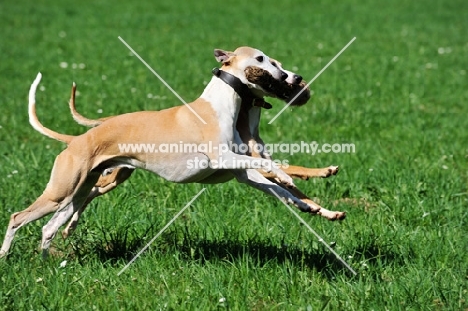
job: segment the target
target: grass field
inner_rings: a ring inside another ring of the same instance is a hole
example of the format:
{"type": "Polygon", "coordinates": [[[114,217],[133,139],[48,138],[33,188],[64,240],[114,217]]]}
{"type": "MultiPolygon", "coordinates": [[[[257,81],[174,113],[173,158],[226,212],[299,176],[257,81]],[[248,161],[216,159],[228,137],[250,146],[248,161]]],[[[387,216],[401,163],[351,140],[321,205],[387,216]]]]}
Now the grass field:
{"type": "Polygon", "coordinates": [[[214,47],[231,50],[241,45],[251,45],[282,61],[284,66],[311,80],[353,36],[358,38],[312,85],[313,97],[306,106],[285,111],[271,126],[267,123],[284,105],[272,98],[273,109],[263,112],[262,137],[268,143],[354,143],[356,153],[274,154],[275,158],[310,167],[340,165],[339,175],[328,179],[297,181],[298,187],[328,208],[347,211],[347,219],[338,223],[307,215],[301,215],[359,274],[354,276],[277,200],[236,182],[210,186],[174,224],[119,277],[116,273],[205,185],[178,185],[141,170],[115,191],[96,200],[85,213],[76,232],[65,242],[59,236],[53,241],[54,255],[44,262],[38,250],[42,228],[48,217],[19,230],[9,258],[0,260],[0,310],[217,310],[468,310],[468,2],[462,0],[440,1],[392,1],[384,2],[348,0],[335,3],[324,1],[188,1],[38,1],[0,1],[0,233],[3,237],[11,213],[25,209],[43,192],[55,157],[66,146],[36,133],[27,122],[27,89],[39,71],[44,75],[37,97],[39,118],[46,126],[67,134],[79,134],[87,130],[72,121],[67,105],[72,81],[78,84],[77,106],[84,115],[96,117],[141,110],[158,110],[181,103],[118,39],[121,35],[187,102],[199,96],[217,64],[212,55],[214,47]]]}

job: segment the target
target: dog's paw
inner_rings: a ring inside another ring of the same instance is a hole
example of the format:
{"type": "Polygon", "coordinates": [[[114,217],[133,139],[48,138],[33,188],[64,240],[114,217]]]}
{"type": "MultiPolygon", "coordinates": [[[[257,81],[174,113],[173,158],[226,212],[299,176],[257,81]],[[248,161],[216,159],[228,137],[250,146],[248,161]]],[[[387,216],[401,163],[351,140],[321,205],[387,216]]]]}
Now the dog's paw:
{"type": "Polygon", "coordinates": [[[320,177],[325,178],[329,177],[338,173],[339,169],[339,167],[337,166],[328,166],[330,167],[323,168],[321,173],[320,176],[320,177]]]}
{"type": "Polygon", "coordinates": [[[331,221],[340,220],[342,220],[346,218],[346,212],[342,212],[330,211],[327,210],[322,208],[318,213],[320,215],[331,221]]]}
{"type": "Polygon", "coordinates": [[[66,240],[70,235],[70,231],[67,225],[67,229],[66,227],[61,233],[63,239],[66,240]]]}
{"type": "Polygon", "coordinates": [[[311,200],[306,198],[300,200],[305,203],[310,207],[310,211],[309,212],[313,214],[317,214],[321,209],[321,205],[320,207],[318,204],[311,200]]]}
{"type": "Polygon", "coordinates": [[[292,177],[291,177],[287,174],[284,172],[280,170],[276,171],[278,172],[275,172],[277,179],[279,182],[289,189],[291,189],[296,188],[296,187],[293,181],[292,177]]]}

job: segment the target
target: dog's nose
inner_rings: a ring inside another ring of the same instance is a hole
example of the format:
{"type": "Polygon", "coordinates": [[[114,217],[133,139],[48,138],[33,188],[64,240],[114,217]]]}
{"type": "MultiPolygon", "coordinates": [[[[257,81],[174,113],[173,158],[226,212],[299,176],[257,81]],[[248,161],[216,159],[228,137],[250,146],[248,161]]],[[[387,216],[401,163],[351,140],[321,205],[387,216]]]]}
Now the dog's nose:
{"type": "Polygon", "coordinates": [[[288,78],[288,74],[284,72],[281,72],[281,81],[284,81],[288,78]]]}
{"type": "Polygon", "coordinates": [[[299,84],[302,80],[303,79],[302,76],[296,74],[292,77],[294,78],[294,82],[295,84],[299,84]]]}

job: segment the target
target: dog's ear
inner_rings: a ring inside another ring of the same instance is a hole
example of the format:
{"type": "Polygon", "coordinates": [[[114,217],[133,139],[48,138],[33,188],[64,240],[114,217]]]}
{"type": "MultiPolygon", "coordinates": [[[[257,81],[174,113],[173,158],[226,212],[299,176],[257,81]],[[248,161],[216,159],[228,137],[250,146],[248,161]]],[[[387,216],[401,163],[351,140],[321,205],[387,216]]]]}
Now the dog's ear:
{"type": "Polygon", "coordinates": [[[227,65],[228,64],[231,57],[235,56],[236,55],[232,52],[226,51],[219,49],[215,49],[214,51],[214,55],[217,61],[227,65]]]}

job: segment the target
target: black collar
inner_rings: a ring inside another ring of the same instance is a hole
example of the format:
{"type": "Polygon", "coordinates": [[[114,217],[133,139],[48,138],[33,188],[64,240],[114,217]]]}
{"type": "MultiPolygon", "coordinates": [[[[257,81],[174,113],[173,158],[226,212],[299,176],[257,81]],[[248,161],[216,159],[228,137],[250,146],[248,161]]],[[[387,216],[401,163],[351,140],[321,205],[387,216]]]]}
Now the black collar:
{"type": "Polygon", "coordinates": [[[266,109],[272,108],[271,104],[265,102],[262,98],[255,96],[247,86],[238,78],[231,74],[219,69],[220,68],[214,68],[212,71],[213,75],[214,75],[233,88],[236,93],[240,96],[243,103],[247,103],[248,107],[253,106],[262,107],[266,109]]]}

